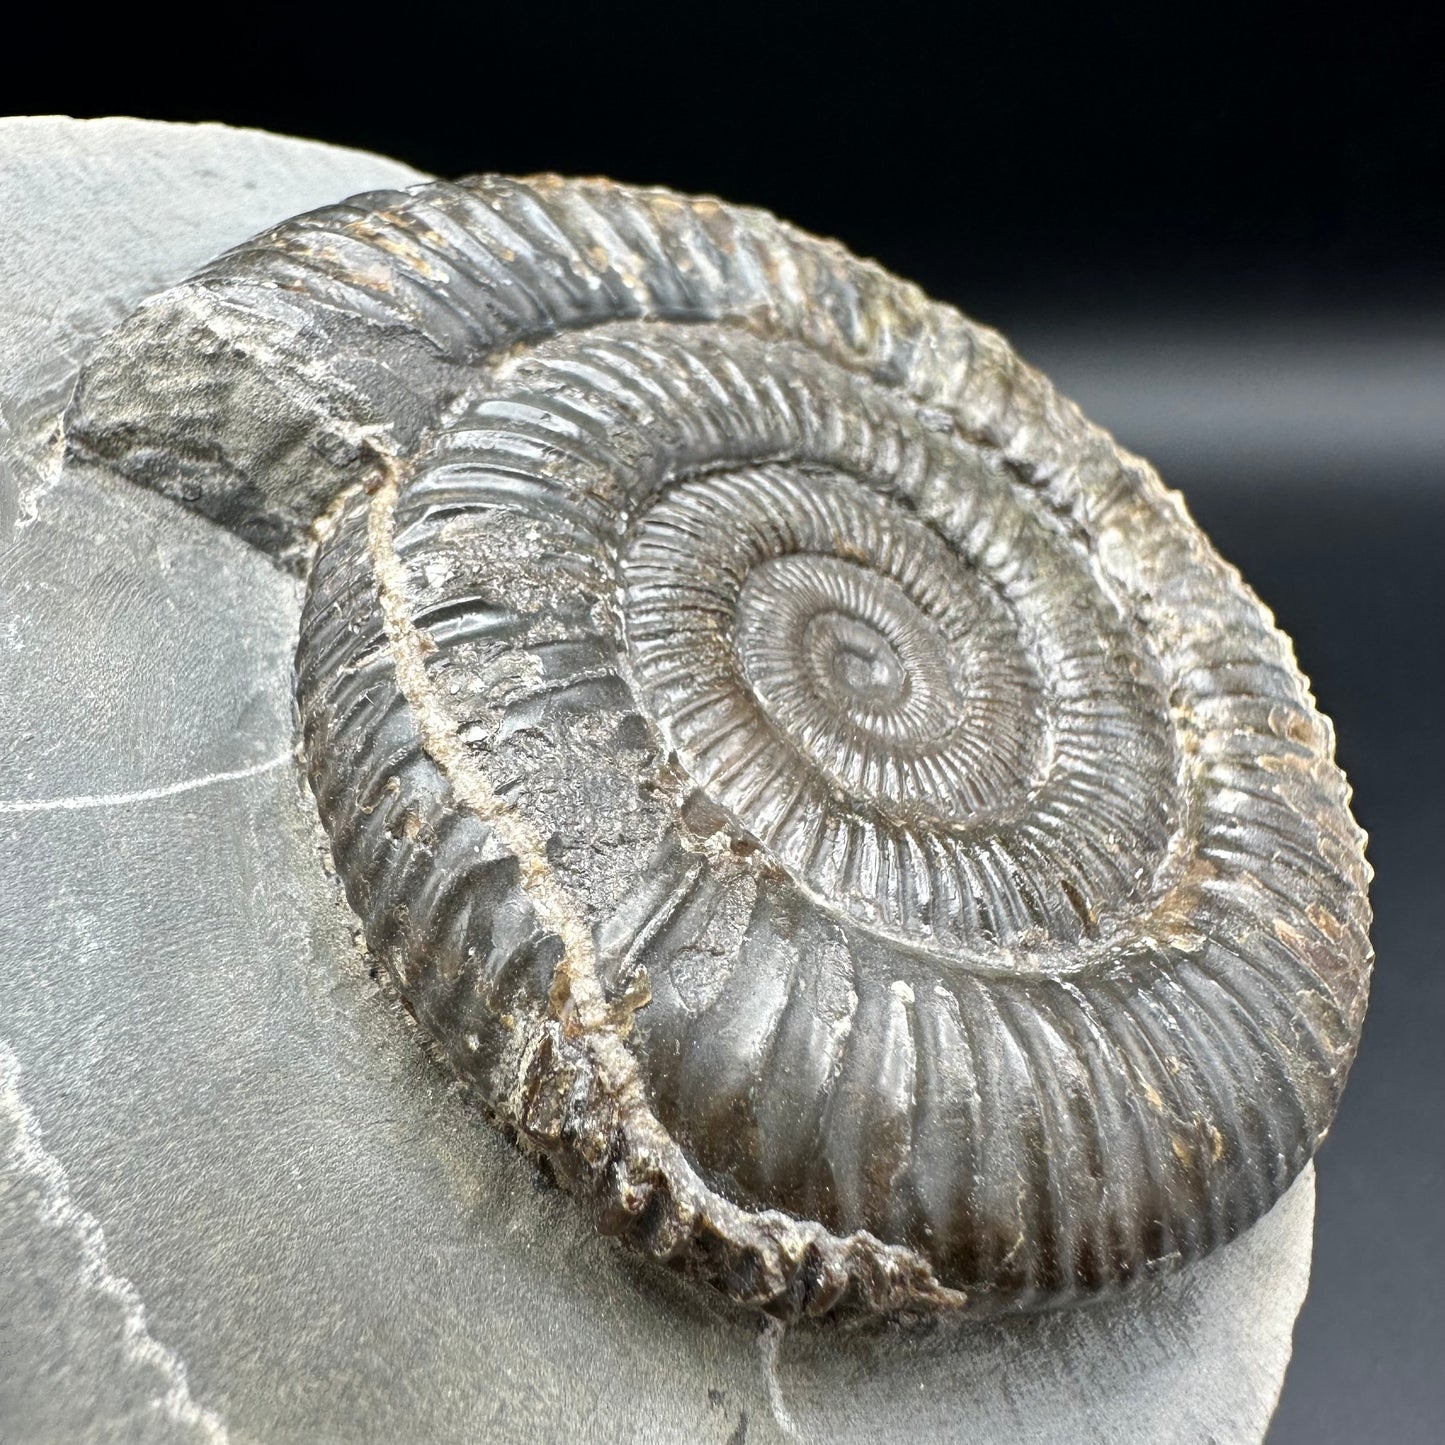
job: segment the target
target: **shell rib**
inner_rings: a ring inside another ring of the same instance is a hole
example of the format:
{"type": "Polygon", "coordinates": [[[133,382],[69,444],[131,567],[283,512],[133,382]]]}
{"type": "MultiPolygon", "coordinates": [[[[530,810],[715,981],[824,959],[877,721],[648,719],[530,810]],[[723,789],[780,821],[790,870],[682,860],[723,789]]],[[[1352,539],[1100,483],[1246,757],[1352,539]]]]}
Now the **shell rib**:
{"type": "Polygon", "coordinates": [[[1096,1293],[1205,1254],[1265,1213],[1311,1156],[1331,1121],[1359,1035],[1370,972],[1368,870],[1329,731],[1272,620],[1143,462],[1123,452],[991,333],[869,264],[756,211],[600,181],[484,178],[358,198],[269,231],[135,312],[88,367],[66,421],[70,451],[176,497],[310,574],[296,669],[307,770],[347,893],[405,1003],[501,1125],[544,1154],[610,1230],[743,1300],[780,1314],[1020,1308],[1096,1293]]]}

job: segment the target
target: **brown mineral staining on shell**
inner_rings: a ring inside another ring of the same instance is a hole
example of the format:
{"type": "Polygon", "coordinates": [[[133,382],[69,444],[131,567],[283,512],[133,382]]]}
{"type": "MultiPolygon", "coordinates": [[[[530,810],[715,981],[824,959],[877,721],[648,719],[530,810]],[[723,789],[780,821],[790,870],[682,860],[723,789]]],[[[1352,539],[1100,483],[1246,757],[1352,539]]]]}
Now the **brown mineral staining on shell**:
{"type": "Polygon", "coordinates": [[[308,773],[337,867],[373,949],[432,1042],[507,1128],[593,1208],[602,1228],[745,1301],[780,1315],[981,1313],[1090,1296],[1199,1257],[1252,1224],[1297,1176],[1330,1125],[1358,1039],[1370,971],[1366,863],[1332,745],[1283,636],[1145,464],[1121,451],[991,333],[871,265],[755,211],[596,181],[480,179],[365,197],[282,224],[148,303],[114,332],[84,375],[66,423],[70,451],[179,498],[309,575],[296,678],[308,773]]]}

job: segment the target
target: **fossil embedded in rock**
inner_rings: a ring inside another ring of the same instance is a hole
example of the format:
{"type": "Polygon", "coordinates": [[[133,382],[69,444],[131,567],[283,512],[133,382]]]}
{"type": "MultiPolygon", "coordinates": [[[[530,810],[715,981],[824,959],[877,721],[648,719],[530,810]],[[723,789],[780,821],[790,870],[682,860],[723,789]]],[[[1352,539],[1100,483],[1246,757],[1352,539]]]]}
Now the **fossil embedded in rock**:
{"type": "Polygon", "coordinates": [[[66,420],[70,451],[172,495],[310,574],[296,678],[308,773],[346,891],[402,997],[457,1072],[618,1234],[744,1300],[782,1314],[1012,1308],[1098,1291],[1200,1256],[1258,1219],[1304,1166],[1330,1123],[1359,1034],[1369,975],[1367,868],[1331,743],[1283,636],[1146,465],[1121,451],[991,333],[867,263],[753,210],[603,182],[489,177],[359,198],[271,230],[135,312],[88,366],[66,420]]]}

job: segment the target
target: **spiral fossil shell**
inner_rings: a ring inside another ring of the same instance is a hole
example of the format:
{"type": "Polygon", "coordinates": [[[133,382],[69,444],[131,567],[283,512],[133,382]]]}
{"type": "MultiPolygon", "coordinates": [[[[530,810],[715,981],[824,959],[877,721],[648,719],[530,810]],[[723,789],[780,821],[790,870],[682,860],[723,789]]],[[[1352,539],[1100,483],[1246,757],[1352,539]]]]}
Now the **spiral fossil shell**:
{"type": "Polygon", "coordinates": [[[69,452],[172,495],[310,574],[295,675],[307,770],[340,877],[400,995],[455,1070],[619,1235],[742,1299],[780,1314],[1018,1308],[1106,1289],[1206,1253],[1264,1213],[1308,1160],[1331,1121],[1358,1038],[1370,970],[1366,865],[1332,743],[1282,635],[1145,464],[1122,452],[989,332],[869,264],[753,210],[604,182],[489,177],[368,196],[282,224],[148,303],[112,333],[83,376],[66,423],[69,452]]]}

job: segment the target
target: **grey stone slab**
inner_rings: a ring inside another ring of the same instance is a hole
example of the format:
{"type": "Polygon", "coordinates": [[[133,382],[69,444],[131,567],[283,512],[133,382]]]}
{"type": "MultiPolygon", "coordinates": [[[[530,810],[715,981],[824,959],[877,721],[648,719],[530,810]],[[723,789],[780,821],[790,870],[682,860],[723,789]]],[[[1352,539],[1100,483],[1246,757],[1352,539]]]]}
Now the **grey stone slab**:
{"type": "Polygon", "coordinates": [[[290,672],[299,587],[253,551],[166,502],[97,473],[57,469],[54,424],[86,346],[130,304],[271,219],[407,176],[391,162],[259,134],[125,122],[0,122],[0,226],[10,262],[0,287],[0,398],[10,523],[0,537],[0,1035],[0,1437],[38,1441],[879,1440],[1189,1442],[1260,1441],[1284,1374],[1293,1322],[1307,1287],[1313,1211],[1312,1172],[1245,1238],[1185,1273],[1088,1309],[917,1335],[802,1329],[783,1334],[620,1253],[476,1115],[372,980],[292,761],[290,672]]]}
{"type": "Polygon", "coordinates": [[[410,184],[422,177],[404,165],[377,156],[219,125],[167,126],[123,117],[80,122],[56,118],[0,117],[0,222],[7,248],[0,293],[0,518],[0,528],[33,510],[35,495],[56,470],[55,421],[91,341],[146,296],[194,270],[220,250],[290,215],[367,189],[410,184]]]}

